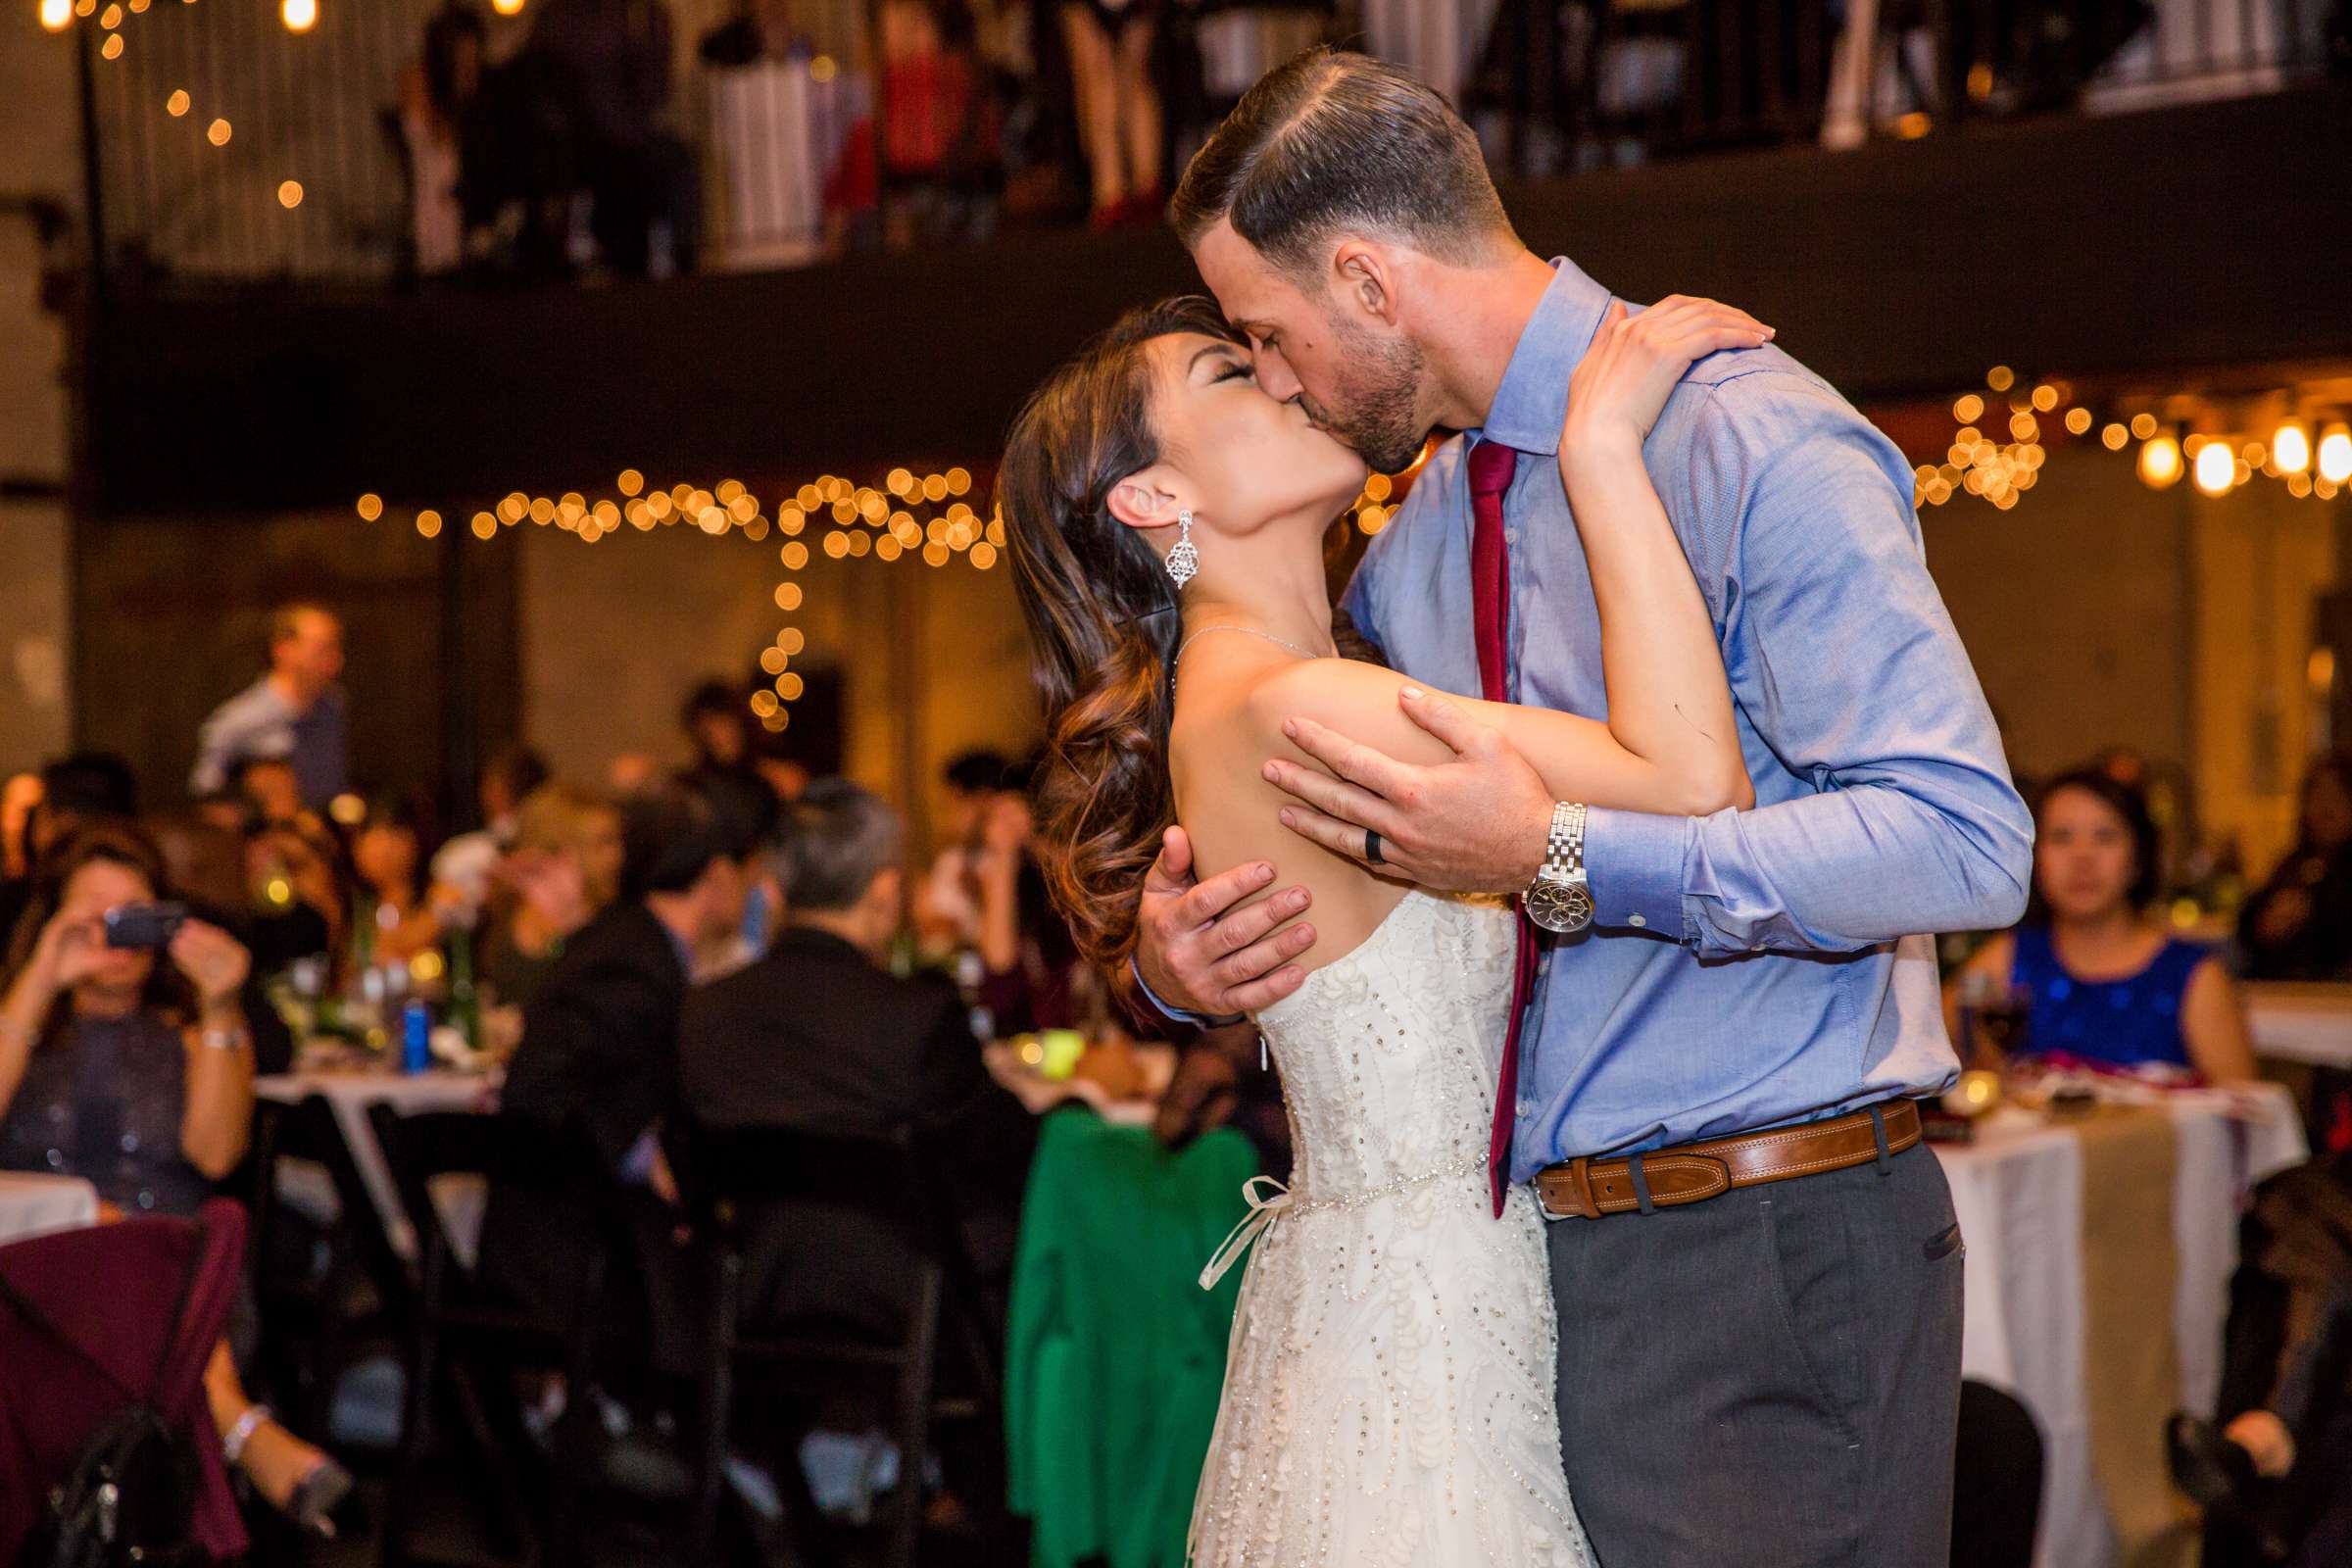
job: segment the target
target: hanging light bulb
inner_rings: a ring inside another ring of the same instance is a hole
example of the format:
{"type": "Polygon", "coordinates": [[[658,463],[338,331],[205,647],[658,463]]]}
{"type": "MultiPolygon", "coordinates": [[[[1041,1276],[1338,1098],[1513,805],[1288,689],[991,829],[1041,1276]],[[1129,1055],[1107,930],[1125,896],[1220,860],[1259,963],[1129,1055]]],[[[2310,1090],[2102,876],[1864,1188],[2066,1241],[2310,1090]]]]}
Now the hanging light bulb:
{"type": "Polygon", "coordinates": [[[40,0],[39,19],[43,27],[53,32],[62,31],[71,24],[74,14],[73,0],[40,0]]]}
{"type": "Polygon", "coordinates": [[[2236,458],[2227,442],[2209,441],[2199,448],[2194,461],[2194,481],[2198,489],[2209,496],[2220,496],[2232,488],[2235,478],[2236,458]]]}
{"type": "Polygon", "coordinates": [[[524,9],[525,0],[492,0],[492,8],[501,16],[512,17],[520,13],[524,9]]]}
{"type": "Polygon", "coordinates": [[[2183,462],[2180,443],[2170,433],[2160,433],[2143,442],[2138,459],[2138,472],[2144,483],[2155,489],[2168,488],[2182,476],[2183,462]]]}
{"type": "Polygon", "coordinates": [[[2352,480],[2352,430],[2340,421],[2328,427],[2320,440],[2317,451],[2317,464],[2320,477],[2337,486],[2352,480]]]}
{"type": "Polygon", "coordinates": [[[2275,433],[2271,445],[2271,455],[2280,473],[2294,473],[2308,470],[2313,456],[2308,431],[2299,421],[2288,420],[2281,423],[2275,433]]]}
{"type": "Polygon", "coordinates": [[[318,0],[281,0],[280,12],[283,24],[291,31],[298,33],[306,32],[316,25],[318,16],[318,0]]]}

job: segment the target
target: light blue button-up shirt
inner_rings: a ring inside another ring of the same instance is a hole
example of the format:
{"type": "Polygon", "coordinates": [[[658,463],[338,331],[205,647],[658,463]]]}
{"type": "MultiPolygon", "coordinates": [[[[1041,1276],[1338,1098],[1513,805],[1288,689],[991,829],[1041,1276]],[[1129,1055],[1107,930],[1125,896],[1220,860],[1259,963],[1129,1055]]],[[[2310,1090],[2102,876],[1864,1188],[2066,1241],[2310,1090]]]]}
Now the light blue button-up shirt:
{"type": "MultiPolygon", "coordinates": [[[[1645,464],[1712,612],[1758,806],[1698,819],[1595,809],[1586,830],[1595,925],[1546,953],[1524,1031],[1513,1178],[1575,1155],[1644,1149],[1821,1117],[1890,1097],[1939,1091],[1958,1071],[1941,1020],[1931,932],[2004,927],[2022,914],[2031,874],[2032,819],[2012,784],[1989,710],[1925,564],[1909,467],[1899,451],[1825,382],[1775,347],[1711,355],[1682,379],[1645,445],[1645,464]]],[[[1356,573],[1345,605],[1399,670],[1448,691],[1479,693],[1471,590],[1468,446],[1490,437],[1525,453],[1505,497],[1510,701],[1605,717],[1600,630],[1587,564],[1555,461],[1571,377],[1611,297],[1565,261],[1519,342],[1483,429],[1441,446],[1356,573]]]]}

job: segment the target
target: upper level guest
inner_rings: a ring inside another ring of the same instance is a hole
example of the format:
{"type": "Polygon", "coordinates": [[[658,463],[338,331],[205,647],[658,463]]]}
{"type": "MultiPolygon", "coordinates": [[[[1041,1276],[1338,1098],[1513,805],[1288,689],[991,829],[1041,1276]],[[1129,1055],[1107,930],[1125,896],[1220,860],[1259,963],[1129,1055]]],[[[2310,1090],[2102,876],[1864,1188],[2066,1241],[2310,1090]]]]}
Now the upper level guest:
{"type": "Polygon", "coordinates": [[[2336,753],[2315,760],[2302,783],[2297,842],[2241,911],[2238,939],[2246,974],[2251,978],[2315,981],[2352,979],[2352,755],[2336,753]]]}
{"type": "Polygon", "coordinates": [[[335,615],[315,604],[299,603],[280,608],[271,617],[268,671],[249,688],[224,702],[204,723],[188,787],[192,796],[213,796],[228,784],[240,762],[253,758],[283,759],[293,765],[303,804],[318,810],[345,790],[348,773],[348,727],[344,698],[337,683],[344,667],[343,627],[335,615]]]}
{"type": "Polygon", "coordinates": [[[2140,794],[2099,769],[2084,769],[2054,778],[2039,796],[2034,895],[2024,923],[1982,948],[1947,984],[1945,1005],[1957,1040],[1957,997],[1975,975],[2021,993],[2027,1008],[2021,1055],[2062,1055],[2115,1067],[2168,1066],[2192,1070],[2210,1083],[2250,1080],[2255,1068],[2239,998],[2221,957],[2204,946],[2176,937],[2147,911],[2159,893],[2160,838],[2140,794]]]}

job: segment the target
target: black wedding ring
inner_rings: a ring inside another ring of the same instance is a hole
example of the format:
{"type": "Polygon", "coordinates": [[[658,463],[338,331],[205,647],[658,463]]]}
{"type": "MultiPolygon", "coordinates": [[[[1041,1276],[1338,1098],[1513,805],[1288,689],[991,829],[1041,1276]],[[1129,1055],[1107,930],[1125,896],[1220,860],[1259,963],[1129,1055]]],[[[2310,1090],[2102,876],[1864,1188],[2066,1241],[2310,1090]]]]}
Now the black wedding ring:
{"type": "Polygon", "coordinates": [[[1386,864],[1381,846],[1381,835],[1375,830],[1367,828],[1365,832],[1365,839],[1363,855],[1365,859],[1369,864],[1376,865],[1386,864]]]}

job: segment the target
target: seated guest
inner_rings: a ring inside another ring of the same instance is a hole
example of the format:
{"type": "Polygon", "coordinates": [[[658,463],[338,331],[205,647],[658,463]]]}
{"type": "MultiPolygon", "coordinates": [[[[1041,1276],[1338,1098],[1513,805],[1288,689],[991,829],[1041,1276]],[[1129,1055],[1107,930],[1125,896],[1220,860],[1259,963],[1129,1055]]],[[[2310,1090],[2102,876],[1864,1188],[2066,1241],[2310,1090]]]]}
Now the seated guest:
{"type": "MultiPolygon", "coordinates": [[[[160,855],[135,829],[101,824],[55,845],[36,870],[34,893],[10,945],[7,989],[0,1001],[0,1168],[78,1176],[90,1182],[112,1213],[192,1215],[245,1153],[253,1106],[254,1047],[240,998],[250,965],[245,950],[219,928],[193,919],[181,924],[164,949],[113,946],[104,920],[109,910],[156,902],[165,889],[160,855]]],[[[271,1505],[325,1535],[328,1516],[350,1488],[349,1477],[326,1454],[294,1437],[246,1396],[226,1346],[218,1347],[204,1376],[208,1398],[227,1455],[271,1505]]]]}
{"type": "MultiPolygon", "coordinates": [[[[653,1261],[664,1245],[677,1193],[658,1137],[677,1099],[677,1028],[696,950],[732,934],[743,915],[741,878],[715,811],[700,794],[673,783],[634,795],[622,807],[623,857],[619,898],[566,943],[564,955],[523,1015],[523,1035],[501,1091],[501,1114],[581,1133],[606,1170],[643,1202],[629,1217],[647,1255],[645,1308],[664,1335],[673,1327],[662,1293],[673,1271],[653,1261]]],[[[494,1190],[485,1217],[481,1253],[484,1272],[514,1293],[551,1312],[568,1311],[571,1302],[549,1294],[548,1282],[575,1279],[583,1241],[574,1213],[551,1213],[518,1194],[494,1190]]]]}
{"type": "Polygon", "coordinates": [[[2217,1426],[2183,1413],[2173,1417],[2168,1435],[2175,1480],[2206,1509],[2205,1568],[2250,1568],[2259,1563],[2287,1563],[2296,1568],[2329,1568],[2352,1560],[2352,1154],[2339,1153],[2274,1176],[2262,1184],[2241,1226],[2240,1264],[2231,1284],[2217,1426]]]}
{"type": "Polygon", "coordinates": [[[526,746],[502,749],[484,767],[476,791],[482,827],[451,837],[433,855],[429,867],[435,902],[472,912],[480,910],[489,899],[491,880],[501,860],[514,843],[517,813],[523,801],[548,781],[549,771],[543,760],[526,746]]]}
{"type": "MultiPolygon", "coordinates": [[[[966,1232],[1002,1231],[1001,1259],[978,1256],[981,1264],[1008,1261],[1009,1225],[990,1225],[1017,1210],[1034,1127],[1016,1101],[988,1076],[956,991],[936,978],[899,979],[884,965],[904,917],[901,824],[889,806],[852,783],[832,779],[811,786],[789,810],[776,850],[787,919],[766,956],[689,997],[679,1044],[683,1103],[697,1123],[716,1129],[792,1128],[842,1137],[885,1138],[908,1128],[950,1166],[950,1189],[966,1200],[966,1232]]],[[[887,1265],[892,1240],[836,1216],[760,1241],[745,1298],[766,1313],[787,1316],[809,1312],[862,1321],[901,1310],[893,1287],[905,1272],[887,1265]],[[798,1257],[822,1257],[826,1268],[790,1267],[798,1257]]]]}
{"type": "Polygon", "coordinates": [[[924,956],[937,957],[979,946],[980,914],[969,867],[987,809],[1002,789],[1010,763],[997,751],[978,749],[959,754],[951,760],[940,777],[946,804],[938,822],[943,843],[914,898],[913,917],[924,956]]]}
{"type": "Polygon", "coordinates": [[[2330,981],[2352,978],[2352,755],[2338,753],[2317,760],[2303,779],[2297,842],[2241,911],[2238,941],[2246,976],[2256,979],[2330,981]]]}
{"type": "Polygon", "coordinates": [[[564,783],[550,783],[529,794],[516,812],[511,851],[498,871],[498,881],[513,893],[490,928],[481,969],[499,1005],[527,1006],[564,955],[567,942],[617,897],[622,865],[620,810],[602,798],[564,783]]]}
{"type": "Polygon", "coordinates": [[[2022,1054],[2064,1056],[2111,1067],[2163,1066],[2190,1070],[2213,1084],[2253,1078],[2253,1056],[2237,993],[2219,956],[2203,946],[2177,938],[2146,912],[2158,894],[2159,837],[2140,795],[2101,770],[2087,769],[2061,775],[2039,796],[2034,895],[2024,924],[1986,944],[1956,973],[1946,991],[1947,1017],[1958,1040],[1957,997],[1975,975],[2023,994],[2028,1006],[2022,1054]]]}
{"type": "Polygon", "coordinates": [[[47,762],[28,786],[11,780],[11,792],[24,815],[19,827],[22,867],[0,880],[0,934],[12,930],[31,898],[32,868],[48,849],[89,822],[105,820],[126,821],[138,815],[139,802],[135,779],[126,761],[111,753],[83,753],[47,762]]]}
{"type": "Polygon", "coordinates": [[[360,884],[353,917],[358,949],[372,954],[375,961],[405,963],[439,945],[442,933],[440,920],[424,894],[420,838],[416,818],[404,805],[389,801],[372,802],[352,840],[352,860],[360,884]]]}

